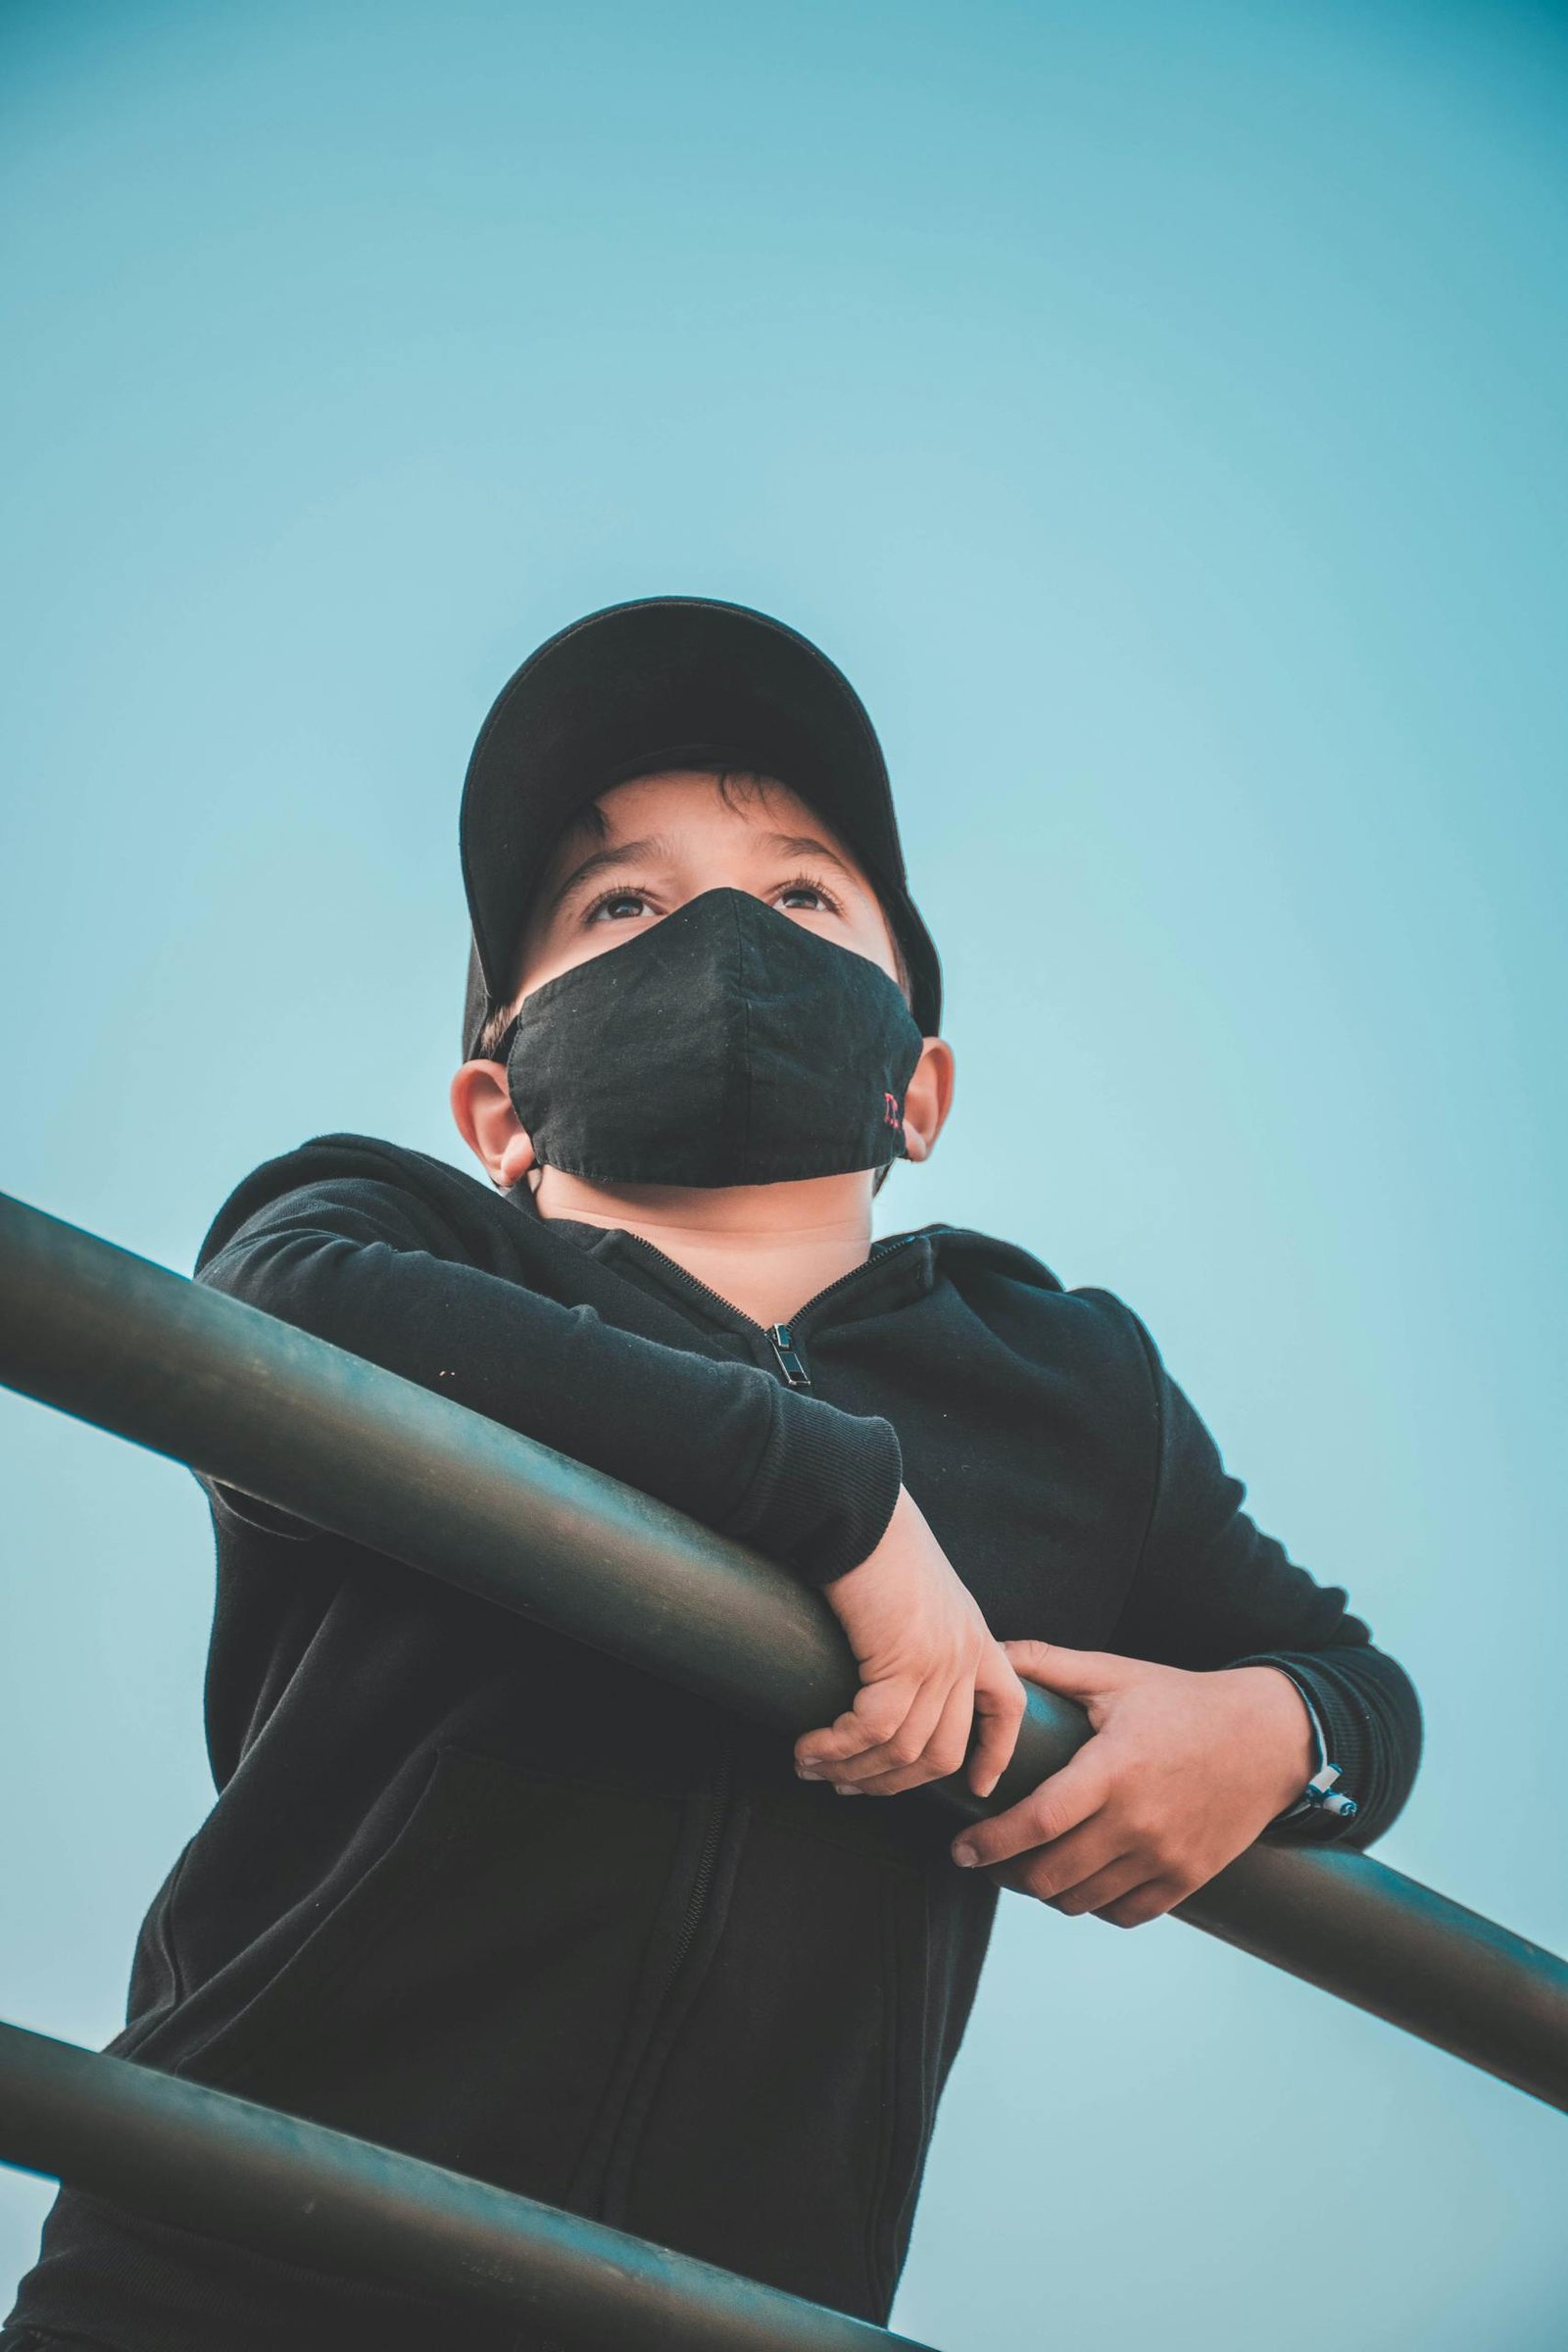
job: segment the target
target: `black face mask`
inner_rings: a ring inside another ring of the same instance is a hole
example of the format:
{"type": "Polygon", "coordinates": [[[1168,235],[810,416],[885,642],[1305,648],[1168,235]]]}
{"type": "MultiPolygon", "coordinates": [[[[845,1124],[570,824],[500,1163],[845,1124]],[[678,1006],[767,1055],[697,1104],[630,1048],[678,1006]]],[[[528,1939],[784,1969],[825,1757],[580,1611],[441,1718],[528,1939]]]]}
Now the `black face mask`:
{"type": "Polygon", "coordinates": [[[523,1000],[507,1061],[510,1098],[542,1164],[598,1181],[704,1187],[754,1185],[881,1168],[904,1152],[903,1098],[923,1048],[921,1034],[897,985],[865,957],[817,937],[747,893],[721,887],[702,894],[638,937],[545,983],[523,1000]]]}

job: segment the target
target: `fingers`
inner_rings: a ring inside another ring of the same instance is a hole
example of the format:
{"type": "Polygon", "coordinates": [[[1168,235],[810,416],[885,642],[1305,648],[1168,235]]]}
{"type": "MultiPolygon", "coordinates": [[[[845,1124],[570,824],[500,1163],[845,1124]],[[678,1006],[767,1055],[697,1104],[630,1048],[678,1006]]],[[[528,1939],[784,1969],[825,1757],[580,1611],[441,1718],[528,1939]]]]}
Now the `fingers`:
{"type": "Polygon", "coordinates": [[[911,1678],[861,1684],[851,1708],[839,1716],[831,1726],[805,1735],[795,1743],[796,1764],[804,1777],[838,1777],[839,1768],[848,1760],[881,1747],[905,1724],[921,1687],[911,1678]]]}
{"type": "MultiPolygon", "coordinates": [[[[1070,1895],[1102,1871],[1133,1861],[1125,1838],[1118,1834],[1108,1815],[1102,1810],[1062,1837],[1010,1858],[1004,1867],[1014,1875],[1006,1881],[1042,1901],[1054,1902],[1070,1895]]],[[[1147,1863],[1137,1873],[1141,1880],[1150,1876],[1147,1863]]]]}
{"type": "Polygon", "coordinates": [[[1131,1858],[1111,1864],[1063,1897],[1041,1893],[1036,1857],[1025,1855],[996,1868],[988,1874],[1001,1886],[1041,1900],[1067,1915],[1090,1913],[1120,1928],[1132,1928],[1165,1915],[1182,1899],[1182,1888],[1170,1882],[1147,1879],[1147,1864],[1131,1858]]]}
{"type": "Polygon", "coordinates": [[[1025,1680],[1062,1695],[1085,1701],[1116,1686],[1126,1678],[1127,1667],[1138,1664],[1112,1653],[1080,1650],[1037,1640],[1007,1640],[1003,1645],[1015,1671],[1025,1680]]]}
{"type": "Polygon", "coordinates": [[[1124,1848],[1123,1836],[1103,1812],[1051,1843],[1011,1858],[990,1873],[999,1883],[1044,1902],[1066,1916],[1099,1915],[1120,1926],[1139,1925],[1172,1907],[1183,1891],[1174,1882],[1151,1877],[1148,1856],[1124,1848]]]}
{"type": "Polygon", "coordinates": [[[1032,1889],[1029,1884],[1029,1864],[1027,1856],[992,1868],[987,1875],[995,1884],[1020,1893],[1030,1894],[1032,1889]]]}
{"type": "Polygon", "coordinates": [[[1097,1749],[1099,1741],[1091,1740],[1062,1768],[1017,1803],[992,1818],[968,1825],[952,1847],[954,1859],[963,1866],[989,1866],[1062,1837],[1098,1812],[1109,1793],[1109,1774],[1097,1749]]]}
{"type": "Polygon", "coordinates": [[[973,1727],[979,1731],[968,1776],[977,1794],[991,1794],[1011,1757],[1027,1702],[1024,1689],[1000,1643],[987,1642],[973,1678],[961,1674],[944,1693],[939,1684],[925,1684],[909,1698],[901,1722],[892,1722],[898,1707],[889,1692],[907,1693],[908,1684],[863,1685],[853,1708],[824,1732],[807,1734],[796,1745],[797,1766],[804,1778],[826,1778],[863,1793],[891,1794],[962,1770],[973,1727]]]}
{"type": "MultiPolygon", "coordinates": [[[[956,1762],[941,1769],[956,1769],[962,1761],[967,1736],[970,1699],[966,1685],[960,1682],[947,1694],[939,1681],[921,1686],[902,1718],[887,1737],[818,1770],[817,1777],[831,1778],[837,1786],[863,1789],[872,1779],[907,1775],[899,1785],[912,1786],[937,1776],[938,1767],[928,1755],[953,1697],[956,1697],[963,1714],[962,1728],[957,1737],[956,1762]]],[[[882,1686],[870,1685],[864,1689],[874,1691],[882,1686]]],[[[952,1746],[951,1737],[946,1742],[944,1752],[952,1746]]]]}
{"type": "Polygon", "coordinates": [[[1135,1855],[1123,1854],[1060,1891],[1045,1892],[1030,1880],[1028,1889],[1064,1915],[1075,1917],[1103,1911],[1110,1904],[1148,1884],[1148,1863],[1135,1855]]]}
{"type": "Polygon", "coordinates": [[[886,1796],[950,1775],[961,1768],[971,1729],[972,1703],[966,1685],[960,1681],[953,1689],[920,1757],[911,1763],[851,1781],[846,1773],[834,1776],[840,1788],[886,1796]]]}
{"type": "Polygon", "coordinates": [[[857,1781],[914,1762],[923,1753],[943,1711],[943,1687],[902,1679],[862,1683],[849,1711],[824,1731],[808,1731],[795,1744],[795,1765],[805,1781],[857,1781]]]}
{"type": "Polygon", "coordinates": [[[968,1768],[969,1784],[976,1794],[983,1797],[991,1795],[1011,1758],[1027,1703],[1022,1682],[1000,1646],[994,1644],[983,1663],[974,1688],[974,1713],[977,1730],[975,1749],[968,1768]]]}

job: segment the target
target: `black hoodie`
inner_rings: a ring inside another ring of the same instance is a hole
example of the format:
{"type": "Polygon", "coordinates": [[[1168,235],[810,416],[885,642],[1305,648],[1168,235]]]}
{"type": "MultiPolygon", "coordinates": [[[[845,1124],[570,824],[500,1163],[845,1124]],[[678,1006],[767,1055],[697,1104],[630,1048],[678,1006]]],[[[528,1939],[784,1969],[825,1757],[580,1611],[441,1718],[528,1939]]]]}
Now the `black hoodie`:
{"type": "MultiPolygon", "coordinates": [[[[995,1886],[950,1863],[951,1822],[920,1794],[851,1805],[794,1777],[790,1742],[344,1540],[217,1489],[218,1589],[206,1710],[218,1800],[158,1895],[141,1934],[120,2053],[428,2158],[882,2322],[902,2269],[938,2099],[967,2019],[993,1918],[995,1886]]],[[[767,1334],[635,1237],[538,1217],[525,1187],[506,1198],[425,1154],[352,1136],[323,1138],[259,1170],[232,1196],[202,1248],[198,1278],[627,1481],[821,1583],[865,1556],[883,1532],[902,1477],[999,1638],[1033,1636],[1201,1669],[1269,1658],[1310,1698],[1359,1813],[1349,1826],[1313,1812],[1266,1835],[1366,1844],[1393,1821],[1414,1779],[1421,1726],[1412,1687],[1345,1604],[1255,1528],[1208,1435],[1131,1309],[1101,1289],[1068,1290],[1024,1251],[972,1233],[937,1227],[890,1240],[792,1319],[811,1389],[792,1390],[767,1334]]],[[[439,2314],[365,2282],[304,2272],[62,2192],[13,2318],[138,2352],[336,2352],[348,2340],[397,2352],[437,2339],[439,2314]]],[[[468,2348],[533,2340],[465,2328],[468,2348]]]]}

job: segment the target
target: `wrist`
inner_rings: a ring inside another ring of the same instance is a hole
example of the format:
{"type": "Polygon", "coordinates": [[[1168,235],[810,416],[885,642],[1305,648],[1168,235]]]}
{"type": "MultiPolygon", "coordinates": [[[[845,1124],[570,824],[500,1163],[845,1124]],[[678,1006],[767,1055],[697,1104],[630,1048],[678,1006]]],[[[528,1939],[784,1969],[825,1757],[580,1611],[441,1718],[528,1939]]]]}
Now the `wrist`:
{"type": "Polygon", "coordinates": [[[1260,1663],[1227,1670],[1237,1683],[1246,1683],[1249,1711],[1255,1711],[1259,1743],[1259,1788],[1271,1801],[1271,1818],[1297,1803],[1318,1764],[1318,1742],[1309,1708],[1294,1679],[1282,1669],[1260,1663]]]}

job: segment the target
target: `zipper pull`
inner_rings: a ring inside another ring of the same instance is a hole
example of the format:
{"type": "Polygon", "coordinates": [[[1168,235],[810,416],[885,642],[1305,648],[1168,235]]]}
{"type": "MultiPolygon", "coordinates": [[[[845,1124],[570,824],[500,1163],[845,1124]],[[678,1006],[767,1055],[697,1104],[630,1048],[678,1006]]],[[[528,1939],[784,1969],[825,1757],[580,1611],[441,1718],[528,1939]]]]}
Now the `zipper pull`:
{"type": "Polygon", "coordinates": [[[767,1328],[767,1336],[787,1385],[793,1389],[808,1389],[811,1384],[804,1362],[794,1345],[790,1329],[787,1325],[777,1323],[767,1328]]]}

